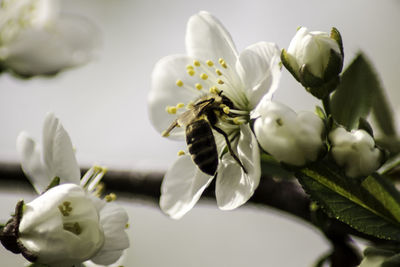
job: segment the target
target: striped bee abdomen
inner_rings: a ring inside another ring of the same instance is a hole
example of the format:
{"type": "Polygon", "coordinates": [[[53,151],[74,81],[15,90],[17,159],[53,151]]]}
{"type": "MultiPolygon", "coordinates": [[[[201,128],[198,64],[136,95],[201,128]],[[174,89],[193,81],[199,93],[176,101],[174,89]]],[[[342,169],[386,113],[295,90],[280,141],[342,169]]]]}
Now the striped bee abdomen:
{"type": "Polygon", "coordinates": [[[214,175],[217,169],[218,163],[218,155],[215,141],[213,133],[210,125],[205,119],[201,119],[193,122],[186,126],[186,140],[190,154],[192,155],[192,159],[201,171],[209,175],[214,175]]]}

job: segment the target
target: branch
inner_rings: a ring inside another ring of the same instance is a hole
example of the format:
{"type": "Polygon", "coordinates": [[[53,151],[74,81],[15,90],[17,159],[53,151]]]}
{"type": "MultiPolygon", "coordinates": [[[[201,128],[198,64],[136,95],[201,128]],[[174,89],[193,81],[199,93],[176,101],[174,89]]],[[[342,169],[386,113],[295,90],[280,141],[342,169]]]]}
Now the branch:
{"type": "MultiPolygon", "coordinates": [[[[362,233],[335,219],[329,217],[319,209],[313,211],[310,207],[312,203],[301,187],[295,180],[275,180],[268,177],[262,177],[260,184],[253,196],[248,202],[248,204],[255,204],[259,206],[268,206],[287,213],[315,226],[329,239],[333,246],[333,250],[330,259],[332,266],[356,266],[356,262],[360,260],[360,256],[351,244],[350,234],[377,243],[387,242],[362,233]],[[347,261],[347,265],[343,261],[343,256],[347,261]],[[334,262],[341,262],[335,265],[334,262]]],[[[143,199],[152,204],[158,205],[160,194],[160,190],[163,174],[159,172],[151,172],[147,173],[130,171],[123,171],[109,170],[102,181],[106,184],[106,193],[114,192],[120,195],[143,199]]],[[[0,163],[0,183],[7,184],[33,190],[21,169],[20,165],[0,163]]],[[[210,198],[215,199],[214,186],[210,185],[203,195],[203,198],[210,198]]],[[[87,170],[83,169],[82,174],[87,170]]]]}

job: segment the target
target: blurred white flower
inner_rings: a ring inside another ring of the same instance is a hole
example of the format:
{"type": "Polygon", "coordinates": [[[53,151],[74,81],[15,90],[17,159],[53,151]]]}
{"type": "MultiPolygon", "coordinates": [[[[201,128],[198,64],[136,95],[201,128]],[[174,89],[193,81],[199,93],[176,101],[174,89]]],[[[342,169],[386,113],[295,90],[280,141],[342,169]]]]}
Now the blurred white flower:
{"type": "Polygon", "coordinates": [[[375,145],[373,137],[364,130],[352,130],[350,133],[341,127],[339,127],[329,133],[329,139],[331,143],[331,152],[334,159],[339,166],[343,167],[347,176],[352,177],[365,176],[370,174],[379,168],[383,157],[382,153],[375,145]]]}
{"type": "MultiPolygon", "coordinates": [[[[17,141],[17,149],[21,157],[21,164],[24,172],[33,185],[36,191],[40,194],[45,191],[47,187],[54,177],[60,177],[60,185],[55,188],[58,188],[64,184],[72,184],[79,185],[84,189],[87,201],[91,202],[86,205],[95,207],[94,211],[98,216],[98,223],[101,227],[104,234],[104,242],[86,258],[97,264],[108,265],[116,261],[121,257],[123,250],[129,247],[129,240],[126,231],[126,227],[128,220],[128,216],[125,210],[113,203],[108,202],[95,196],[94,193],[97,185],[105,172],[103,168],[95,167],[91,168],[80,180],[80,170],[76,160],[71,141],[68,134],[64,129],[58,118],[51,113],[46,116],[43,128],[43,146],[41,150],[37,143],[24,132],[19,135],[17,141]]],[[[48,252],[42,251],[38,255],[48,252]]],[[[61,249],[58,253],[64,253],[61,249]]],[[[49,192],[48,190],[43,196],[49,192]]],[[[73,246],[73,242],[69,245],[73,246]]]]}
{"type": "Polygon", "coordinates": [[[6,69],[23,76],[28,76],[54,74],[64,69],[84,64],[92,59],[100,43],[100,33],[96,26],[87,19],[74,15],[69,15],[60,13],[58,0],[1,0],[0,7],[0,65],[6,69]]]}
{"type": "Polygon", "coordinates": [[[323,137],[325,130],[323,121],[318,116],[311,112],[307,111],[299,112],[298,114],[288,107],[278,102],[266,101],[260,107],[258,111],[259,115],[254,124],[254,132],[261,147],[279,161],[296,166],[301,166],[316,160],[324,147],[323,137]]]}
{"type": "MultiPolygon", "coordinates": [[[[219,161],[216,177],[216,197],[219,208],[226,210],[233,209],[243,204],[251,197],[259,183],[260,174],[259,151],[257,141],[248,124],[251,115],[262,100],[270,99],[277,87],[280,76],[280,52],[275,44],[263,42],[257,43],[246,48],[242,53],[238,53],[229,34],[220,22],[210,14],[203,11],[191,17],[187,23],[186,44],[187,55],[171,55],[160,60],[156,65],[152,74],[152,86],[149,96],[149,112],[152,123],[159,132],[166,130],[174,120],[188,110],[192,109],[194,104],[201,96],[221,94],[232,102],[232,108],[225,107],[224,112],[217,112],[218,121],[216,125],[228,135],[233,151],[245,168],[242,168],[230,153],[223,153],[226,142],[220,133],[213,132],[219,153],[219,161]]],[[[173,218],[180,218],[193,207],[200,197],[205,188],[209,185],[213,177],[202,172],[193,162],[190,155],[182,155],[167,172],[162,183],[160,205],[162,210],[173,218]]],[[[170,135],[174,138],[183,139],[186,130],[182,127],[173,129],[170,135]]]]}
{"type": "MultiPolygon", "coordinates": [[[[287,50],[288,62],[291,68],[301,80],[301,67],[306,66],[309,72],[316,77],[324,79],[327,68],[332,56],[332,52],[341,59],[338,63],[342,64],[342,59],[341,48],[337,41],[332,38],[328,33],[317,31],[310,32],[307,28],[303,27],[297,30],[296,34],[291,41],[287,50]]],[[[335,73],[336,76],[339,73],[335,73]]]]}

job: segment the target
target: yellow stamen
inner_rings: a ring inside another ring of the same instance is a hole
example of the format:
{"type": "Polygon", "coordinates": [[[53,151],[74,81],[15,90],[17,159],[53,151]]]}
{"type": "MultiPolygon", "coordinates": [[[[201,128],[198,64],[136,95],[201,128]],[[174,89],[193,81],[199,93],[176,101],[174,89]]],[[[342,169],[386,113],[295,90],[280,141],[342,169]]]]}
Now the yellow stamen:
{"type": "Polygon", "coordinates": [[[220,58],[219,61],[220,65],[224,68],[227,68],[227,65],[224,59],[220,58]]]}
{"type": "Polygon", "coordinates": [[[187,70],[192,69],[193,69],[195,68],[191,65],[187,65],[186,68],[187,70]]]}
{"type": "Polygon", "coordinates": [[[222,85],[223,83],[224,85],[224,81],[220,79],[219,80],[218,78],[217,83],[222,85]]]}
{"type": "Polygon", "coordinates": [[[190,76],[193,76],[195,73],[196,72],[192,69],[188,69],[187,72],[190,76]]]}
{"type": "Polygon", "coordinates": [[[166,112],[170,114],[176,114],[177,108],[173,106],[167,106],[166,108],[166,112]]]}
{"type": "Polygon", "coordinates": [[[201,79],[206,80],[208,77],[208,75],[204,73],[203,72],[200,76],[201,79]]]}
{"type": "Polygon", "coordinates": [[[222,72],[218,69],[216,69],[215,71],[220,77],[222,74],[222,72]]]}
{"type": "Polygon", "coordinates": [[[197,67],[199,67],[200,66],[200,62],[198,60],[194,60],[193,64],[197,67]]]}
{"type": "Polygon", "coordinates": [[[196,83],[195,85],[196,89],[200,90],[204,87],[199,83],[196,83]]]}
{"type": "Polygon", "coordinates": [[[210,93],[214,94],[218,94],[219,93],[219,89],[215,86],[212,86],[209,90],[210,93]]]}
{"type": "Polygon", "coordinates": [[[212,67],[214,65],[213,61],[209,60],[206,61],[208,62],[206,62],[209,67],[212,67]]]}
{"type": "Polygon", "coordinates": [[[182,80],[177,80],[176,83],[177,86],[182,87],[183,85],[183,84],[182,80]]]}
{"type": "Polygon", "coordinates": [[[242,123],[239,119],[239,117],[235,117],[234,119],[233,117],[233,122],[238,125],[242,124],[242,123]]]}
{"type": "Polygon", "coordinates": [[[178,103],[176,106],[177,109],[183,108],[185,105],[184,103],[178,103]]]}
{"type": "Polygon", "coordinates": [[[116,200],[117,198],[116,194],[115,193],[111,193],[107,195],[106,195],[104,199],[105,199],[106,202],[111,202],[116,200]]]}
{"type": "Polygon", "coordinates": [[[226,105],[223,109],[223,111],[225,114],[229,114],[230,112],[230,108],[227,106],[226,105]]]}
{"type": "Polygon", "coordinates": [[[186,154],[185,153],[183,150],[179,150],[177,154],[179,155],[177,156],[181,156],[186,154]]]}
{"type": "Polygon", "coordinates": [[[128,223],[126,223],[125,227],[127,230],[130,226],[130,224],[128,223]]]}

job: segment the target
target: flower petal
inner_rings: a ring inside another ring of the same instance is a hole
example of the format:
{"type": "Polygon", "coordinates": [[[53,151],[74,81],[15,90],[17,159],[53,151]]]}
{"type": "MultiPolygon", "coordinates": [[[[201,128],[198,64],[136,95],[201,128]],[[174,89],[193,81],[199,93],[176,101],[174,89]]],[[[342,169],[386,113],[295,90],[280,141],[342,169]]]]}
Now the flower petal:
{"type": "MultiPolygon", "coordinates": [[[[195,89],[195,84],[198,83],[199,78],[196,76],[190,76],[187,72],[186,66],[193,64],[193,59],[185,55],[171,55],[163,58],[156,64],[152,73],[152,85],[150,93],[148,97],[149,111],[149,116],[152,123],[156,129],[160,133],[168,128],[172,122],[176,119],[177,115],[173,114],[169,114],[165,109],[169,106],[174,106],[179,103],[187,104],[191,101],[193,101],[201,95],[201,90],[195,89]],[[177,80],[181,80],[183,84],[182,86],[177,86],[177,80]]],[[[171,137],[180,138],[184,138],[184,129],[180,128],[175,128],[170,134],[171,137]]],[[[187,109],[183,108],[178,110],[177,114],[187,109]]]]}
{"type": "Polygon", "coordinates": [[[240,135],[237,148],[237,154],[240,160],[246,169],[247,173],[245,173],[243,169],[233,158],[229,153],[224,155],[221,161],[219,171],[216,182],[216,193],[217,203],[220,209],[225,210],[232,210],[245,203],[253,194],[259,183],[261,174],[258,143],[248,124],[240,126],[240,135]]]}
{"type": "Polygon", "coordinates": [[[37,144],[27,133],[21,132],[17,138],[17,150],[21,158],[21,166],[25,174],[33,186],[36,192],[40,194],[45,191],[51,181],[48,171],[42,160],[40,147],[37,144]]]}
{"type": "Polygon", "coordinates": [[[186,40],[186,48],[188,55],[201,60],[211,60],[218,63],[219,58],[223,58],[228,65],[234,67],[238,58],[238,54],[229,32],[224,27],[216,18],[206,11],[202,11],[197,14],[192,16],[187,23],[186,40]]]}
{"type": "Polygon", "coordinates": [[[263,97],[267,99],[271,99],[274,92],[277,89],[281,74],[281,69],[279,65],[280,61],[280,50],[275,43],[259,42],[248,47],[241,53],[236,67],[239,74],[245,87],[246,93],[250,103],[250,108],[254,109],[263,97]]]}
{"type": "Polygon", "coordinates": [[[129,247],[129,240],[128,236],[126,232],[126,225],[128,222],[128,216],[125,210],[118,206],[113,203],[107,203],[100,209],[100,223],[103,227],[104,233],[105,238],[103,247],[100,250],[95,257],[92,258],[91,261],[97,264],[106,265],[112,264],[118,260],[121,256],[124,250],[129,247]]]}
{"type": "Polygon", "coordinates": [[[57,176],[59,177],[62,183],[70,183],[79,184],[80,178],[80,171],[69,135],[64,129],[60,121],[53,113],[50,113],[46,116],[43,128],[43,153],[44,161],[49,171],[50,179],[52,179],[57,176]]]}
{"type": "Polygon", "coordinates": [[[192,160],[190,155],[185,155],[179,157],[173,165],[167,172],[162,183],[161,190],[160,207],[164,212],[174,219],[179,219],[191,209],[199,199],[205,188],[209,185],[213,178],[213,177],[205,174],[199,170],[192,160]]]}
{"type": "Polygon", "coordinates": [[[84,64],[92,59],[99,45],[100,36],[99,31],[90,21],[78,16],[66,15],[61,15],[54,23],[42,28],[29,28],[22,31],[19,34],[13,41],[2,47],[1,54],[4,59],[4,64],[18,74],[30,76],[34,75],[53,74],[58,72],[62,69],[84,64]]]}

